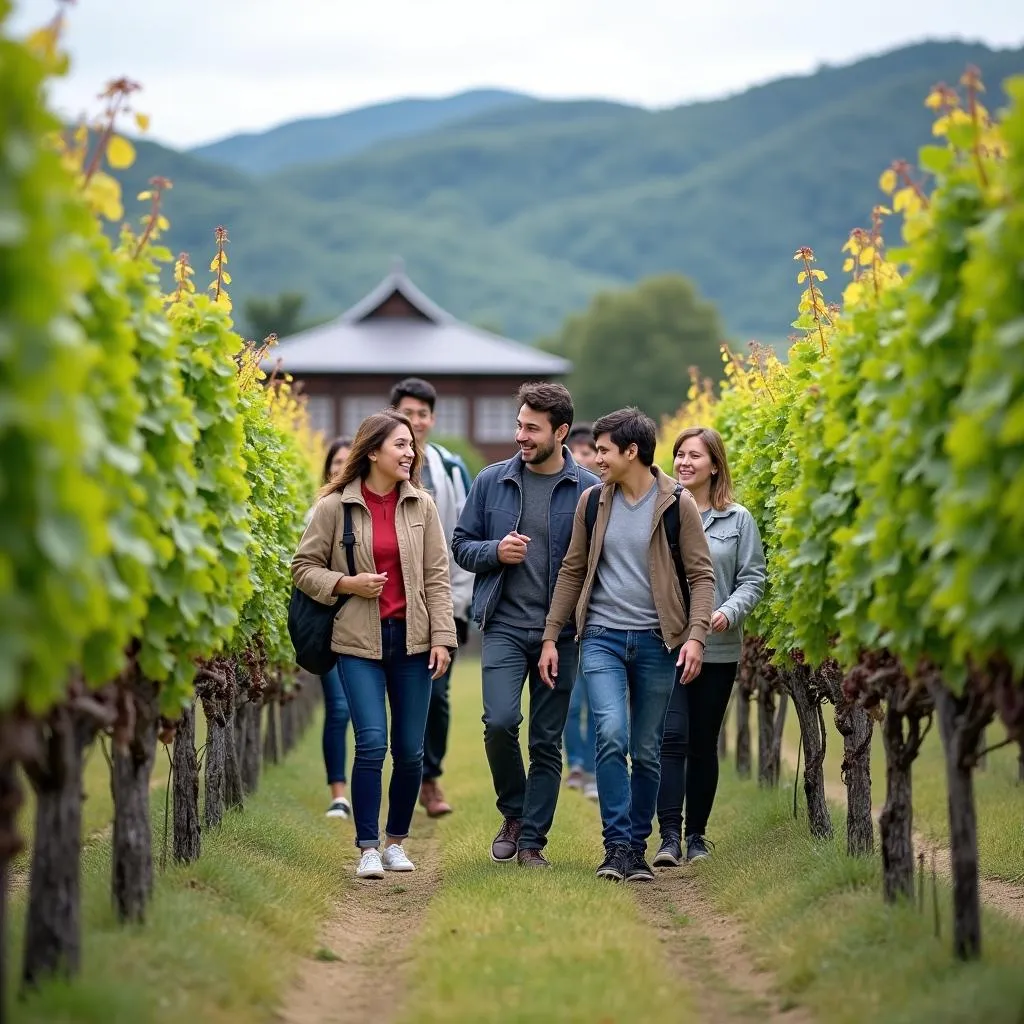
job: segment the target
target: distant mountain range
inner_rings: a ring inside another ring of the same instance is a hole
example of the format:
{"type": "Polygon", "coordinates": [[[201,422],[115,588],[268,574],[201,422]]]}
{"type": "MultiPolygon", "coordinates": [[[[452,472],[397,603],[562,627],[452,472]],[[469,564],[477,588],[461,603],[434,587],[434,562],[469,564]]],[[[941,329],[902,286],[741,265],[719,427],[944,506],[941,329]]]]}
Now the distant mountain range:
{"type": "MultiPolygon", "coordinates": [[[[491,89],[438,100],[404,100],[330,117],[297,121],[256,135],[236,136],[184,153],[140,142],[137,164],[123,175],[130,196],[156,173],[174,180],[167,204],[172,249],[189,251],[197,268],[206,266],[216,224],[229,227],[236,308],[246,295],[303,291],[310,316],[334,316],[370,288],[400,254],[414,280],[452,313],[528,341],[551,333],[599,289],[626,286],[642,277],[671,269],[686,274],[718,304],[733,339],[777,340],[787,335],[798,295],[791,256],[798,246],[811,245],[828,273],[838,277],[840,249],[851,228],[868,222],[880,172],[895,158],[913,159],[918,146],[930,138],[931,116],[922,103],[936,81],[956,82],[969,62],[982,68],[993,108],[1002,104],[1001,81],[1024,70],[1024,50],[994,51],[978,44],[929,42],[804,76],[784,78],[728,98],[657,111],[598,101],[555,102],[491,89]]],[[[826,295],[839,297],[840,282],[826,282],[826,295]]]]}

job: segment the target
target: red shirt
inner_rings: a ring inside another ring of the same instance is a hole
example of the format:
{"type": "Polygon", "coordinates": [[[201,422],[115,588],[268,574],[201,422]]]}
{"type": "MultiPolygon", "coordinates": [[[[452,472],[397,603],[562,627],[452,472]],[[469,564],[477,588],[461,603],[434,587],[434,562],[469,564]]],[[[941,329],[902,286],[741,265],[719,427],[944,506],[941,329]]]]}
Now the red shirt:
{"type": "Polygon", "coordinates": [[[381,619],[404,619],[406,614],[406,597],[395,521],[398,499],[398,486],[385,496],[378,495],[369,490],[364,483],[362,487],[362,495],[370,511],[372,528],[372,552],[377,574],[387,573],[388,579],[379,598],[379,613],[381,619]]]}

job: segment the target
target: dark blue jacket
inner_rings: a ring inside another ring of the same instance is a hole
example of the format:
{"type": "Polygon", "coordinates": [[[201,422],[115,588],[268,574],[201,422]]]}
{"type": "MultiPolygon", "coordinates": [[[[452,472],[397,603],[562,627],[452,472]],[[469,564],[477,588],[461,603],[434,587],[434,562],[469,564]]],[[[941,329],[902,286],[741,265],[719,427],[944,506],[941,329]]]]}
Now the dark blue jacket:
{"type": "MultiPolygon", "coordinates": [[[[517,454],[509,460],[486,467],[474,481],[453,534],[452,549],[456,563],[475,575],[471,615],[483,631],[501,596],[505,565],[498,560],[498,543],[510,532],[518,529],[521,520],[523,496],[522,477],[524,470],[521,455],[517,454]]],[[[567,447],[563,446],[565,472],[552,491],[549,509],[549,605],[560,567],[569,544],[576,509],[582,492],[600,481],[594,474],[575,463],[567,447]]],[[[568,622],[562,635],[574,635],[574,623],[568,622]]]]}

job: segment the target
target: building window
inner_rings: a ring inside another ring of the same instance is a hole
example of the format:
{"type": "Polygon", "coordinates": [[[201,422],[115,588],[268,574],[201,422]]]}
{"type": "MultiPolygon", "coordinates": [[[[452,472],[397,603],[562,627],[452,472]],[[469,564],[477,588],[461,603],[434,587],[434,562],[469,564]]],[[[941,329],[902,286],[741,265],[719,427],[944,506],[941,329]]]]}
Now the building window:
{"type": "Polygon", "coordinates": [[[466,398],[460,397],[442,397],[437,400],[435,409],[436,417],[434,431],[438,436],[456,438],[465,438],[468,432],[468,403],[466,398]]]}
{"type": "Polygon", "coordinates": [[[319,431],[329,438],[333,437],[336,428],[335,409],[335,400],[332,396],[310,395],[307,398],[307,408],[311,425],[314,431],[319,431]]]}
{"type": "Polygon", "coordinates": [[[385,396],[357,396],[344,398],[343,407],[343,433],[349,436],[354,436],[364,419],[389,407],[389,399],[385,396]]]}
{"type": "Polygon", "coordinates": [[[475,399],[475,440],[484,443],[498,443],[507,441],[511,443],[515,433],[516,411],[514,402],[511,398],[483,397],[475,399]]]}

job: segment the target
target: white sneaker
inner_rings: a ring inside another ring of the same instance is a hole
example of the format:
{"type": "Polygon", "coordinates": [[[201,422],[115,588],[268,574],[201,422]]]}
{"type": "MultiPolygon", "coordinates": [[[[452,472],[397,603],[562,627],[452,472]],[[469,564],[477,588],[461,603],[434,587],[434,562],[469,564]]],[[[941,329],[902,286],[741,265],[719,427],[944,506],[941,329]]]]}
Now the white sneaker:
{"type": "Polygon", "coordinates": [[[591,775],[585,782],[583,788],[583,796],[587,799],[594,801],[599,800],[599,793],[596,781],[591,775]]]}
{"type": "Polygon", "coordinates": [[[375,849],[366,849],[363,853],[358,867],[356,873],[357,877],[363,879],[382,879],[385,877],[384,872],[384,867],[379,852],[375,849]]]}
{"type": "Polygon", "coordinates": [[[326,817],[348,819],[351,815],[351,806],[348,800],[344,797],[340,797],[332,801],[326,813],[326,817]]]}
{"type": "Polygon", "coordinates": [[[394,844],[385,847],[382,857],[382,863],[385,871],[409,872],[415,870],[414,865],[405,852],[401,844],[394,844]]]}

